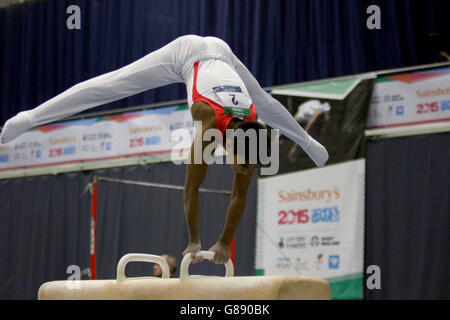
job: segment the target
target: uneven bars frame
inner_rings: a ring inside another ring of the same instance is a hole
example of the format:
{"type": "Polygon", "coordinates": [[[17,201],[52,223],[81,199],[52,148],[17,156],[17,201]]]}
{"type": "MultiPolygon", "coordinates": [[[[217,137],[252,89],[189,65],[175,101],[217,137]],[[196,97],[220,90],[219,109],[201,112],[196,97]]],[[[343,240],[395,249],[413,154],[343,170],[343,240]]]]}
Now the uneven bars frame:
{"type": "MultiPolygon", "coordinates": [[[[96,257],[97,253],[97,237],[98,195],[98,182],[110,182],[149,187],[154,187],[166,189],[180,190],[184,190],[184,186],[158,183],[118,179],[100,176],[94,176],[93,181],[89,184],[91,195],[91,210],[90,255],[90,279],[93,280],[97,279],[96,257]]],[[[231,191],[227,190],[223,190],[203,188],[199,188],[199,192],[212,193],[227,195],[231,195],[231,191]]],[[[230,247],[231,255],[230,259],[232,260],[233,265],[235,265],[235,236],[233,236],[232,242],[230,247]]]]}

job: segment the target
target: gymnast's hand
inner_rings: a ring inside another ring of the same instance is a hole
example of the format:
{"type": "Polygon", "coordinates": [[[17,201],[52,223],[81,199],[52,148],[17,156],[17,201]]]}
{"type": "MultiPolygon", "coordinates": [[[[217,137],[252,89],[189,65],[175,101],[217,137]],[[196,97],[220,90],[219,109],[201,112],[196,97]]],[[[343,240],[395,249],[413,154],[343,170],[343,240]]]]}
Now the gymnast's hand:
{"type": "Polygon", "coordinates": [[[198,257],[197,254],[201,249],[201,243],[199,242],[190,242],[186,249],[183,252],[183,256],[187,254],[191,254],[192,256],[191,264],[194,264],[202,261],[203,259],[203,257],[199,255],[198,257]]]}
{"type": "Polygon", "coordinates": [[[214,258],[213,262],[217,264],[224,264],[229,260],[231,255],[230,246],[223,243],[219,241],[212,247],[207,251],[211,251],[215,252],[214,258]]]}

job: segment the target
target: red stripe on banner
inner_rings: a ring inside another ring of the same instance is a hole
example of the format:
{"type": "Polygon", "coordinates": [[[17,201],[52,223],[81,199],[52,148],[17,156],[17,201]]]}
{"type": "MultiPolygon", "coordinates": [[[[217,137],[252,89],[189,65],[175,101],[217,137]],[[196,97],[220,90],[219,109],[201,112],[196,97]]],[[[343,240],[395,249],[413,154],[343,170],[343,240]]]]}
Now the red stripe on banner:
{"type": "Polygon", "coordinates": [[[233,236],[232,242],[230,247],[231,255],[230,259],[232,260],[234,266],[235,264],[235,236],[233,236]]]}
{"type": "Polygon", "coordinates": [[[19,166],[15,167],[1,168],[0,171],[5,171],[19,169],[24,169],[42,167],[58,165],[73,163],[90,162],[108,160],[144,155],[159,154],[163,154],[173,152],[179,152],[183,151],[190,150],[190,148],[185,148],[183,149],[165,150],[145,152],[130,154],[122,154],[117,156],[113,156],[100,158],[84,159],[72,160],[50,163],[40,164],[19,166]]]}
{"type": "Polygon", "coordinates": [[[398,127],[412,125],[423,124],[437,122],[445,122],[450,120],[450,118],[443,118],[441,119],[423,120],[424,121],[409,122],[393,124],[383,125],[368,127],[365,129],[374,129],[383,128],[398,127]]]}
{"type": "Polygon", "coordinates": [[[97,182],[93,182],[92,185],[93,189],[91,199],[91,238],[90,267],[91,275],[90,279],[95,281],[96,277],[96,246],[97,240],[96,242],[97,236],[97,182]]]}

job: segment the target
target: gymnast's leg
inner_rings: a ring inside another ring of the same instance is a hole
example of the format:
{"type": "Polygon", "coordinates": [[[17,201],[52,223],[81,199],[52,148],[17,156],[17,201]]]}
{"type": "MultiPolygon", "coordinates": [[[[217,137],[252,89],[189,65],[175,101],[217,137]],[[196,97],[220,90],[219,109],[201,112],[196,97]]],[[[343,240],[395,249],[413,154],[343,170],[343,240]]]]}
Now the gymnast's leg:
{"type": "Polygon", "coordinates": [[[180,46],[179,37],[162,48],[153,52],[134,62],[117,70],[98,76],[75,85],[62,93],[33,109],[19,113],[5,123],[0,139],[1,143],[7,143],[29,129],[37,126],[59,120],[91,108],[117,100],[154,88],[178,82],[184,81],[176,70],[176,59],[180,46]]]}

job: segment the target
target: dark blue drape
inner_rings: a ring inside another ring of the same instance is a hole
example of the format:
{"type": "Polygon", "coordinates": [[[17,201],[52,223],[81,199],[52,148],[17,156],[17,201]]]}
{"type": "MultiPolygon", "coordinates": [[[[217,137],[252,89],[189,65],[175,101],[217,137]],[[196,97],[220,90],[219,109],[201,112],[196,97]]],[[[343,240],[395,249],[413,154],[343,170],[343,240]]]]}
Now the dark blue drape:
{"type": "MultiPolygon", "coordinates": [[[[86,185],[96,176],[105,176],[119,179],[165,183],[180,185],[184,184],[185,166],[171,163],[157,163],[143,166],[132,166],[62,174],[0,180],[0,299],[36,299],[39,287],[46,281],[63,280],[68,279],[67,266],[76,265],[83,271],[90,267],[90,216],[91,202],[89,192],[80,197],[86,185]]],[[[188,243],[188,238],[182,203],[183,191],[142,187],[106,182],[98,182],[97,279],[115,279],[117,262],[125,254],[135,252],[161,255],[167,253],[176,256],[178,270],[174,276],[178,277],[182,254],[188,243]]],[[[235,271],[238,276],[254,275],[256,200],[256,175],[254,175],[247,197],[247,203],[245,211],[236,233],[236,258],[235,271]]],[[[199,229],[203,250],[208,250],[217,240],[223,229],[229,196],[201,193],[200,201],[199,229]]],[[[211,165],[202,187],[231,190],[233,176],[229,166],[211,165]]],[[[189,267],[190,274],[211,275],[224,275],[224,266],[203,262],[189,267]]],[[[152,265],[147,263],[132,263],[127,268],[127,276],[153,276],[152,265]]],[[[85,274],[82,279],[88,278],[85,274]]]]}
{"type": "MultiPolygon", "coordinates": [[[[365,297],[370,300],[389,299],[450,299],[450,246],[450,196],[449,192],[450,171],[448,165],[450,161],[450,151],[448,147],[449,133],[387,139],[367,142],[366,171],[366,192],[365,269],[373,264],[380,268],[380,289],[365,289],[365,297]]],[[[371,272],[366,274],[366,278],[371,277],[371,272]]]]}
{"type": "MultiPolygon", "coordinates": [[[[282,84],[388,68],[434,62],[436,55],[436,44],[428,38],[429,33],[444,33],[450,29],[450,3],[445,0],[416,1],[408,0],[391,1],[347,0],[338,1],[324,0],[254,0],[250,1],[228,0],[215,1],[199,0],[182,1],[178,0],[40,0],[0,10],[0,124],[21,110],[33,108],[78,82],[121,67],[164,45],[178,36],[191,33],[217,36],[228,42],[237,55],[255,75],[263,86],[282,84]],[[66,8],[74,3],[81,8],[81,30],[67,30],[66,25],[66,8]],[[377,4],[381,10],[381,30],[367,30],[367,6],[377,4]]],[[[98,110],[185,98],[184,86],[179,84],[151,91],[98,108],[98,110]]]]}

